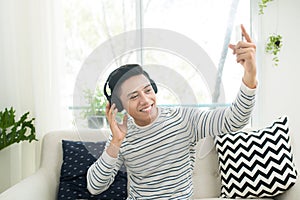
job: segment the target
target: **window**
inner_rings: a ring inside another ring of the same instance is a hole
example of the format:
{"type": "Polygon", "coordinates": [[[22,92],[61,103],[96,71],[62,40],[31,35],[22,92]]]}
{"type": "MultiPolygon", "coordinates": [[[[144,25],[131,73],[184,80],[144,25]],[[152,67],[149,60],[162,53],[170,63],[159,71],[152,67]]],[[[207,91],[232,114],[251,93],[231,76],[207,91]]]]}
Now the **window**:
{"type": "Polygon", "coordinates": [[[74,93],[74,84],[79,81],[80,90],[87,88],[95,88],[95,82],[102,88],[109,73],[115,68],[126,63],[142,63],[159,86],[158,101],[162,106],[184,104],[192,106],[210,107],[211,103],[225,105],[231,102],[235,97],[241,82],[243,68],[235,63],[235,58],[227,47],[228,42],[236,43],[240,37],[239,24],[243,23],[249,32],[250,26],[250,1],[195,0],[162,0],[158,1],[144,0],[129,1],[91,0],[64,0],[65,28],[66,54],[65,78],[64,94],[66,94],[66,105],[71,105],[69,112],[70,122],[75,109],[76,118],[80,117],[80,110],[86,106],[86,101],[81,99],[73,106],[73,99],[78,97],[74,93]],[[80,80],[78,78],[83,67],[88,65],[93,66],[97,73],[90,79],[86,77],[80,80]],[[219,69],[222,80],[221,84],[217,83],[217,73],[219,69]],[[216,92],[220,90],[220,96],[216,98],[216,92]],[[132,40],[136,40],[132,47],[132,40]],[[107,51],[100,51],[106,48],[107,51]]]}

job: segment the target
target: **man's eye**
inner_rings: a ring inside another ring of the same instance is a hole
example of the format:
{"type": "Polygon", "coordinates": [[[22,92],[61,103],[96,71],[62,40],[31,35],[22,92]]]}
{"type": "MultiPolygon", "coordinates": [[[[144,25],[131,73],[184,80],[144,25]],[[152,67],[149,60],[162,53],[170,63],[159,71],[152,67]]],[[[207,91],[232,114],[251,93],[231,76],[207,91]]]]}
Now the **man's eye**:
{"type": "Polygon", "coordinates": [[[150,93],[152,90],[152,88],[148,88],[150,89],[146,89],[145,92],[146,93],[150,93]]]}
{"type": "Polygon", "coordinates": [[[139,96],[137,95],[133,95],[135,96],[132,96],[131,95],[130,100],[133,100],[137,98],[139,96]]]}

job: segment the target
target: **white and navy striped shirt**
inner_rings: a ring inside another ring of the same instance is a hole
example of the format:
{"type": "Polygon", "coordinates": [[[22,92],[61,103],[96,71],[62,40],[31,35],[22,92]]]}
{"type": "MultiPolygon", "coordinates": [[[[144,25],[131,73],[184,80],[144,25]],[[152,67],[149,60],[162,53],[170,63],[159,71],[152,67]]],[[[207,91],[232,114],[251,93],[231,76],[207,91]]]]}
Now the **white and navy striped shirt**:
{"type": "Polygon", "coordinates": [[[243,83],[236,99],[230,107],[216,109],[214,110],[204,110],[184,107],[172,108],[160,107],[157,119],[149,125],[141,127],[136,125],[132,119],[128,121],[128,131],[120,149],[118,158],[112,158],[104,151],[101,157],[89,168],[87,176],[87,182],[89,191],[95,194],[101,193],[107,189],[113,181],[116,174],[123,162],[127,169],[129,180],[129,184],[128,199],[190,199],[193,193],[192,175],[195,159],[195,146],[197,141],[202,138],[228,132],[235,131],[243,127],[248,123],[255,100],[255,90],[249,89],[243,83]]]}

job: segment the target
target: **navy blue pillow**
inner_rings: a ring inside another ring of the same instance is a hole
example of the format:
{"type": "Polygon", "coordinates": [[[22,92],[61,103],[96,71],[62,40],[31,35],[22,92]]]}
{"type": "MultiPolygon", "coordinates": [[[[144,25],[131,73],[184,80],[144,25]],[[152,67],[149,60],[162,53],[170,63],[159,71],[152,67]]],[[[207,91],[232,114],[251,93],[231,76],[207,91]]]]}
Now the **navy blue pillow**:
{"type": "Polygon", "coordinates": [[[123,165],[117,174],[113,183],[107,190],[102,193],[98,195],[91,195],[87,189],[87,182],[86,177],[88,168],[97,160],[102,153],[105,147],[105,142],[90,142],[74,141],[62,140],[63,156],[63,161],[61,169],[59,189],[57,198],[58,200],[73,199],[86,199],[99,200],[97,199],[106,200],[122,200],[127,198],[127,175],[125,167],[123,165]]]}

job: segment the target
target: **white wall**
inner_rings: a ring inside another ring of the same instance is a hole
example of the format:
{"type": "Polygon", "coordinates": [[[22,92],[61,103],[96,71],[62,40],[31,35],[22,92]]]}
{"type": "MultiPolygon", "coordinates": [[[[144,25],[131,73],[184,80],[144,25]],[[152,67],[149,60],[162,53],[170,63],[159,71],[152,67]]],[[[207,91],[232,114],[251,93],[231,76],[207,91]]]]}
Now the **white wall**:
{"type": "Polygon", "coordinates": [[[276,0],[268,4],[268,5],[263,16],[254,17],[253,26],[254,32],[258,31],[259,34],[255,36],[257,40],[258,49],[257,50],[259,62],[259,90],[256,111],[254,118],[254,126],[262,127],[263,126],[268,125],[276,118],[282,115],[288,115],[290,120],[290,128],[297,167],[300,169],[300,148],[298,144],[300,140],[300,121],[299,117],[300,109],[300,89],[298,88],[300,79],[300,68],[299,64],[300,52],[300,11],[300,0],[276,0]],[[283,35],[283,46],[278,58],[280,59],[278,68],[272,65],[271,56],[264,53],[264,46],[270,33],[277,33],[283,35]]]}

